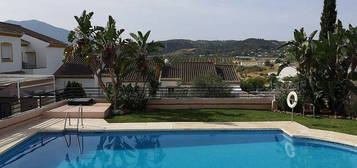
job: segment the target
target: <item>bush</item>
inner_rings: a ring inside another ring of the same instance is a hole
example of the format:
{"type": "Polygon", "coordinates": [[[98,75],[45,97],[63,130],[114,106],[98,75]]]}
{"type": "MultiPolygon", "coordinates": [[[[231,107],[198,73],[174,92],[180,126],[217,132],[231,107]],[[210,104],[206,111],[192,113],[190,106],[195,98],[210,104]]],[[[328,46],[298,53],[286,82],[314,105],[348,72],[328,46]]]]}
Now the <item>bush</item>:
{"type": "Polygon", "coordinates": [[[221,77],[212,72],[210,72],[206,74],[193,79],[193,86],[198,88],[190,94],[192,94],[201,97],[225,97],[229,96],[231,90],[227,88],[225,88],[225,83],[221,77]]]}
{"type": "Polygon", "coordinates": [[[64,88],[63,97],[67,99],[78,98],[83,98],[87,97],[87,96],[81,84],[75,81],[68,81],[65,90],[64,88]]]}
{"type": "Polygon", "coordinates": [[[264,66],[273,67],[275,65],[273,64],[268,60],[267,59],[264,63],[264,66]]]}
{"type": "Polygon", "coordinates": [[[259,90],[263,90],[266,88],[264,87],[266,80],[264,78],[258,77],[254,77],[256,78],[250,78],[246,80],[242,81],[241,82],[241,88],[242,90],[247,92],[259,90]]]}
{"type": "Polygon", "coordinates": [[[122,105],[122,107],[124,110],[133,111],[144,111],[148,100],[143,92],[141,91],[139,86],[133,86],[130,84],[128,85],[123,85],[120,89],[120,94],[117,100],[118,100],[118,104],[122,105]]]}
{"type": "MultiPolygon", "coordinates": [[[[287,97],[290,92],[290,90],[280,90],[278,91],[277,91],[275,99],[279,110],[282,111],[286,111],[291,112],[291,108],[288,106],[286,101],[287,97]]],[[[297,112],[298,112],[302,113],[303,109],[304,99],[303,94],[302,96],[299,92],[298,94],[298,103],[294,109],[294,113],[297,112]]]]}
{"type": "Polygon", "coordinates": [[[243,66],[245,67],[241,67],[240,72],[244,72],[248,73],[255,72],[260,72],[266,70],[266,68],[259,66],[243,66]]]}
{"type": "Polygon", "coordinates": [[[195,78],[192,83],[194,87],[224,87],[225,85],[225,84],[222,78],[214,73],[213,72],[209,72],[206,74],[195,78]]]}

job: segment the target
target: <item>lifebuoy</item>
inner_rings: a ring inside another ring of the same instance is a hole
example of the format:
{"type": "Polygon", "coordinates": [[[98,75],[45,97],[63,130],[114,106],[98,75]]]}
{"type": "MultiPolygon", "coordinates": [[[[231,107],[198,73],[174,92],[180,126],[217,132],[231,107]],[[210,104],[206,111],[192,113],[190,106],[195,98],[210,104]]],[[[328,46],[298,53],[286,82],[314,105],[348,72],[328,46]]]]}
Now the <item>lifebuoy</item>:
{"type": "Polygon", "coordinates": [[[296,92],[294,91],[293,91],[289,93],[287,97],[287,103],[290,108],[295,108],[297,104],[298,100],[298,97],[296,92]],[[293,100],[293,101],[292,103],[291,100],[293,100]],[[293,95],[293,99],[292,98],[293,95]]]}

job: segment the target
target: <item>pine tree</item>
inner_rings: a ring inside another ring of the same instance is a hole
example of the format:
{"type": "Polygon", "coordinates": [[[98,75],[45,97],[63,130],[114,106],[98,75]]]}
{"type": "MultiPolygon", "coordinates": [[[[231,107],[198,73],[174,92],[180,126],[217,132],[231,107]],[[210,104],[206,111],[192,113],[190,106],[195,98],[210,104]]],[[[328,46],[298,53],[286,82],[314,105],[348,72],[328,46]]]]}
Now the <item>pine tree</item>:
{"type": "Polygon", "coordinates": [[[327,33],[330,32],[334,31],[337,18],[336,1],[337,0],[324,0],[324,5],[323,12],[321,18],[321,24],[320,22],[321,28],[320,35],[320,39],[325,38],[327,38],[327,33]]]}

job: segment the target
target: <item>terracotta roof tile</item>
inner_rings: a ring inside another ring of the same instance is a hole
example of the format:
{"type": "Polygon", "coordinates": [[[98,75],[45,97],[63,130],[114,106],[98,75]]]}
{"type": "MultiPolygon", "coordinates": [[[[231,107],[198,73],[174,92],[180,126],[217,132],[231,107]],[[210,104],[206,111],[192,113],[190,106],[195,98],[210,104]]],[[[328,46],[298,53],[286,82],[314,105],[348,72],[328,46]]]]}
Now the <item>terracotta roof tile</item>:
{"type": "Polygon", "coordinates": [[[88,77],[93,77],[93,73],[89,67],[85,65],[81,64],[77,64],[67,63],[65,64],[64,64],[54,73],[55,77],[69,77],[73,76],[88,77]]]}
{"type": "Polygon", "coordinates": [[[217,74],[218,75],[222,76],[222,78],[226,81],[239,81],[239,79],[232,65],[215,65],[214,63],[210,62],[178,62],[176,63],[171,63],[170,65],[163,69],[161,78],[180,78],[184,83],[193,82],[191,81],[195,78],[203,75],[207,73],[208,72],[212,72],[217,74]]]}

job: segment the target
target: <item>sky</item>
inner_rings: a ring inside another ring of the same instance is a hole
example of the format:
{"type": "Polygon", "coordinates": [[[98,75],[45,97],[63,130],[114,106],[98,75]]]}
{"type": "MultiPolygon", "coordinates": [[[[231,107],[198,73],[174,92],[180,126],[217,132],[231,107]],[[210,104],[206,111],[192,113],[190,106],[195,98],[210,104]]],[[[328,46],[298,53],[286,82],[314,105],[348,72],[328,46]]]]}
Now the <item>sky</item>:
{"type": "MultiPolygon", "coordinates": [[[[48,23],[52,25],[70,30],[77,26],[73,16],[80,15],[83,10],[92,11],[95,13],[93,20],[93,25],[100,25],[104,26],[109,14],[116,19],[118,28],[124,28],[128,32],[145,31],[152,30],[152,40],[182,39],[201,40],[242,40],[248,38],[262,38],[270,40],[290,40],[293,36],[293,29],[304,27],[308,33],[320,28],[320,18],[323,6],[323,0],[55,0],[12,0],[8,1],[2,0],[0,7],[0,21],[13,20],[21,21],[35,19],[48,23]]],[[[337,0],[338,16],[346,25],[351,24],[357,26],[357,0],[337,0]]]]}

